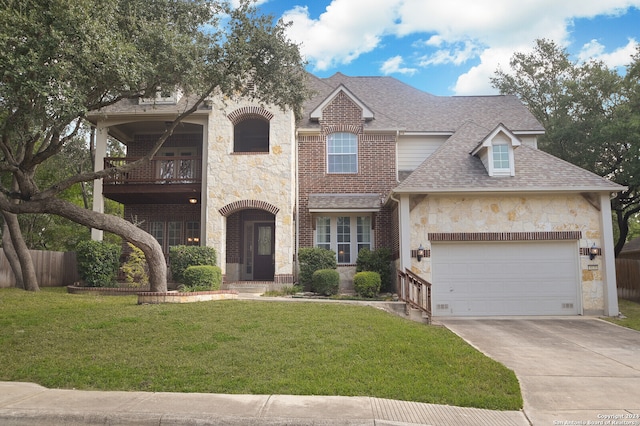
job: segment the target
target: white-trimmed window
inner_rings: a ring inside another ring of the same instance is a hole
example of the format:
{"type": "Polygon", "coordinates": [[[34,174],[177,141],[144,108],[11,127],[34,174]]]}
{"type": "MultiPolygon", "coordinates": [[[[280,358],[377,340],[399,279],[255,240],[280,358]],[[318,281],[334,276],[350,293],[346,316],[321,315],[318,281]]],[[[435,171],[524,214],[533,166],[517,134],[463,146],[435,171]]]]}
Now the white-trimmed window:
{"type": "Polygon", "coordinates": [[[509,150],[509,146],[505,144],[496,144],[492,146],[493,166],[494,170],[503,170],[510,171],[509,150]]]}
{"type": "Polygon", "coordinates": [[[372,250],[373,244],[372,219],[370,215],[337,215],[333,216],[316,216],[315,246],[336,251],[337,264],[352,264],[356,262],[358,251],[364,248],[372,250]]]}
{"type": "Polygon", "coordinates": [[[358,153],[358,140],[356,135],[352,133],[341,132],[328,135],[327,140],[327,169],[328,173],[357,173],[358,167],[357,161],[358,153]]]}

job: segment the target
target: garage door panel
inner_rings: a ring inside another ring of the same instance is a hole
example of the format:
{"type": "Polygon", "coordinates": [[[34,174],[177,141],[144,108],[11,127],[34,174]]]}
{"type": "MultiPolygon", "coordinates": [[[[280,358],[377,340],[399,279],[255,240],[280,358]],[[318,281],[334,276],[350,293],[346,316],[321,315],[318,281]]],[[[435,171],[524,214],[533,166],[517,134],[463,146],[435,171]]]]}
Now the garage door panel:
{"type": "Polygon", "coordinates": [[[573,315],[579,314],[578,297],[577,247],[575,242],[546,242],[540,243],[432,243],[433,305],[435,315],[573,315]]]}

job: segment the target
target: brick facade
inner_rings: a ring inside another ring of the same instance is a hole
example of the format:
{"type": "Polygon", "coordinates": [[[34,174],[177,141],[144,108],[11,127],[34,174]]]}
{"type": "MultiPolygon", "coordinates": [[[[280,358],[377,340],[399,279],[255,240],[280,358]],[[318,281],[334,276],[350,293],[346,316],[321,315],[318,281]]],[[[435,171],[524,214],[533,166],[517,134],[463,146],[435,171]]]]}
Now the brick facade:
{"type": "MultiPolygon", "coordinates": [[[[299,163],[298,167],[300,192],[299,197],[300,216],[299,221],[299,237],[300,247],[312,247],[314,242],[312,216],[308,210],[309,195],[316,193],[347,193],[375,193],[385,197],[397,184],[396,169],[396,134],[365,132],[361,108],[348,97],[345,93],[341,92],[324,108],[318,134],[298,135],[299,163]],[[327,174],[327,156],[326,151],[327,135],[335,132],[350,132],[356,134],[358,139],[358,172],[353,174],[327,174]]],[[[375,216],[375,248],[386,247],[393,250],[392,219],[391,208],[384,207],[375,216]]]]}

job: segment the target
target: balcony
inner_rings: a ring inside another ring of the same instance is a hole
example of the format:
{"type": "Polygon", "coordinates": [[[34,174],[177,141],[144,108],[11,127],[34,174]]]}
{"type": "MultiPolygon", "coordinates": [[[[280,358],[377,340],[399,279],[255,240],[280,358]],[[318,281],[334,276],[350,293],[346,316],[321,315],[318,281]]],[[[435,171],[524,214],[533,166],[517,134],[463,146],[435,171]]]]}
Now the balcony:
{"type": "MultiPolygon", "coordinates": [[[[202,158],[194,156],[164,156],[162,157],[155,157],[148,163],[142,165],[130,171],[117,173],[103,179],[103,193],[105,197],[126,204],[177,204],[188,203],[194,198],[200,202],[202,174],[202,158]]],[[[140,159],[140,157],[106,157],[104,161],[104,168],[120,167],[140,159]]]]}

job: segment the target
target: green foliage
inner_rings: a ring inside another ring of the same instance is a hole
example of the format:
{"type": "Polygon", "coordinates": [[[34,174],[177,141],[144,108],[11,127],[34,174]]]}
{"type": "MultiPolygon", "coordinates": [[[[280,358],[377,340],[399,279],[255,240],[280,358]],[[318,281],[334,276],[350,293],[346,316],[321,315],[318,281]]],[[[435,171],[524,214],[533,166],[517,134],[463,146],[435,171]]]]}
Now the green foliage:
{"type": "Polygon", "coordinates": [[[188,266],[183,274],[183,278],[184,284],[180,286],[180,290],[189,292],[198,291],[202,291],[219,290],[222,282],[222,275],[221,270],[218,266],[206,265],[188,266]]]}
{"type": "Polygon", "coordinates": [[[391,260],[391,250],[387,248],[380,248],[374,251],[370,251],[368,248],[364,248],[359,251],[356,263],[356,272],[369,271],[377,272],[379,274],[381,282],[381,287],[378,291],[392,292],[393,290],[391,260]]]}
{"type": "Polygon", "coordinates": [[[381,280],[380,276],[377,272],[369,271],[363,271],[355,274],[354,279],[354,288],[357,294],[362,297],[371,298],[375,297],[379,293],[381,285],[381,280]]]}
{"type": "Polygon", "coordinates": [[[321,269],[316,271],[312,275],[312,290],[319,294],[328,296],[338,294],[340,278],[338,271],[334,269],[321,269]]]}
{"type": "Polygon", "coordinates": [[[199,246],[190,246],[181,245],[170,247],[169,260],[173,278],[176,282],[185,283],[184,278],[184,273],[187,268],[191,266],[207,265],[214,266],[216,265],[217,257],[215,249],[211,247],[199,246]]]}
{"type": "Polygon", "coordinates": [[[334,251],[318,248],[301,248],[298,253],[299,266],[300,270],[299,279],[300,285],[306,288],[311,286],[314,272],[321,269],[336,269],[337,267],[336,255],[334,251]]]}
{"type": "Polygon", "coordinates": [[[293,285],[295,286],[285,286],[283,287],[279,290],[271,290],[267,291],[262,295],[265,297],[277,297],[281,296],[294,295],[301,292],[302,288],[297,285],[293,285]]]}
{"type": "Polygon", "coordinates": [[[115,286],[118,271],[121,248],[120,246],[98,241],[88,240],[79,243],[76,249],[78,268],[79,275],[87,287],[110,287],[115,286]]]}
{"type": "Polygon", "coordinates": [[[510,62],[510,72],[499,69],[491,80],[493,86],[502,93],[515,95],[523,102],[546,129],[546,133],[539,141],[540,148],[565,160],[627,187],[627,189],[617,193],[611,201],[611,205],[618,231],[615,249],[616,256],[622,248],[629,232],[629,222],[640,210],[640,146],[637,142],[640,138],[640,46],[632,57],[623,77],[600,61],[592,60],[581,63],[570,61],[568,51],[552,41],[542,39],[537,41],[531,53],[516,52],[510,62]]]}
{"type": "Polygon", "coordinates": [[[121,268],[125,278],[125,280],[129,285],[137,287],[143,287],[149,284],[148,268],[143,251],[129,242],[128,245],[131,250],[126,261],[121,268]]]}

